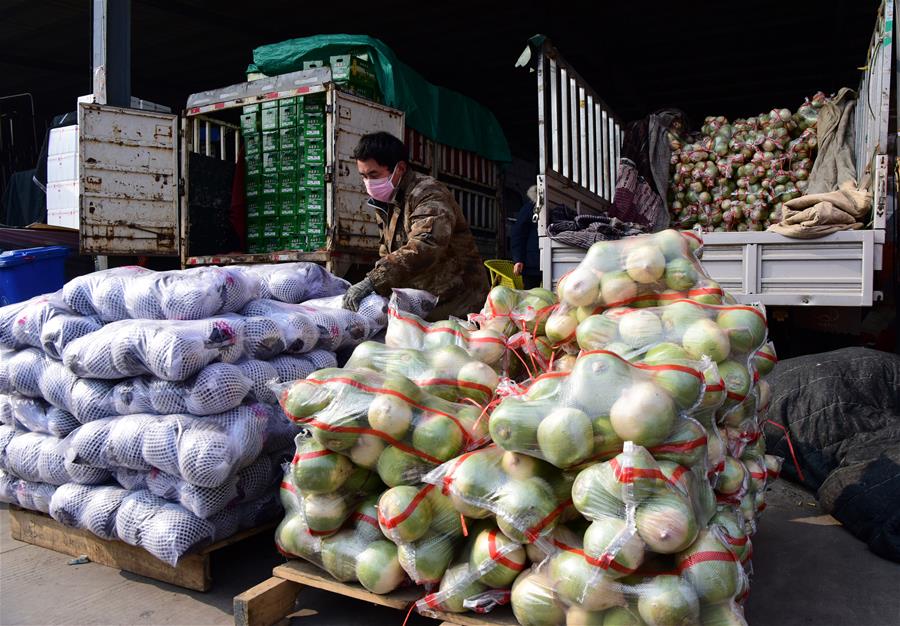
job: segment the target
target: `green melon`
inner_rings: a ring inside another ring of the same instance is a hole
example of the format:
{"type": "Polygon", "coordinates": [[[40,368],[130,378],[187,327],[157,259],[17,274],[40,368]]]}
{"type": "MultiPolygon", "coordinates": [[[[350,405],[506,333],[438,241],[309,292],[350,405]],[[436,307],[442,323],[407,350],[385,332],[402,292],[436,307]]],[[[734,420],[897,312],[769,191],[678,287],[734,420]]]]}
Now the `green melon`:
{"type": "Polygon", "coordinates": [[[627,306],[638,294],[638,284],[624,271],[605,273],[601,279],[601,293],[602,299],[606,306],[615,307],[627,306]]]}
{"type": "Polygon", "coordinates": [[[702,319],[693,323],[685,330],[682,340],[682,345],[692,359],[699,360],[705,356],[717,362],[722,362],[727,358],[731,348],[730,342],[727,334],[721,327],[711,320],[702,319]]]}
{"type": "Polygon", "coordinates": [[[588,306],[593,305],[600,299],[600,274],[582,263],[566,277],[564,299],[560,297],[565,303],[572,307],[588,306]]]}
{"type": "Polygon", "coordinates": [[[677,421],[675,428],[665,442],[650,451],[657,460],[665,460],[672,461],[687,467],[693,467],[706,460],[707,456],[706,442],[698,443],[707,439],[706,429],[698,422],[690,418],[682,418],[677,421]]]}
{"type": "Polygon", "coordinates": [[[584,411],[588,416],[609,415],[611,406],[617,397],[616,391],[620,390],[629,384],[632,379],[631,367],[619,358],[608,353],[582,355],[577,361],[568,379],[568,383],[571,405],[584,411]]]}
{"type": "Polygon", "coordinates": [[[561,407],[549,413],[540,423],[537,430],[537,441],[542,457],[557,467],[566,468],[579,464],[590,456],[593,451],[593,432],[590,418],[584,412],[577,409],[561,407]]]}
{"type": "Polygon", "coordinates": [[[398,543],[415,541],[423,536],[428,530],[432,520],[433,514],[430,501],[424,495],[415,503],[421,489],[413,486],[401,485],[389,489],[382,494],[378,501],[379,524],[385,536],[398,543]]]}
{"type": "Polygon", "coordinates": [[[369,543],[357,557],[355,571],[356,577],[362,586],[375,594],[385,594],[391,592],[402,583],[406,575],[398,560],[397,547],[389,541],[380,540],[369,543]]]}
{"type": "Polygon", "coordinates": [[[431,531],[414,543],[403,543],[398,546],[398,557],[403,568],[416,584],[433,585],[438,584],[446,571],[454,555],[456,546],[452,537],[439,533],[431,531]]]}
{"type": "Polygon", "coordinates": [[[348,458],[325,448],[312,439],[297,449],[297,454],[291,468],[294,484],[305,493],[325,493],[332,492],[339,488],[350,475],[353,470],[353,465],[348,458]]]}
{"type": "Polygon", "coordinates": [[[760,376],[766,376],[771,372],[777,362],[777,356],[772,342],[769,342],[754,354],[752,362],[756,370],[760,376]]]}
{"type": "Polygon", "coordinates": [[[512,586],[511,603],[513,613],[518,623],[522,626],[563,626],[565,622],[565,609],[561,603],[557,601],[553,588],[553,582],[545,576],[529,570],[521,573],[512,586]]]}
{"type": "Polygon", "coordinates": [[[554,344],[558,344],[569,341],[574,338],[577,330],[578,322],[573,310],[564,311],[560,309],[556,309],[548,318],[545,325],[545,332],[548,339],[554,344]]]}
{"type": "Polygon", "coordinates": [[[666,259],[662,252],[653,245],[639,245],[632,248],[626,255],[624,267],[629,277],[638,283],[647,284],[655,283],[661,279],[666,270],[666,259]]]}
{"type": "Polygon", "coordinates": [[[324,386],[302,380],[294,383],[283,397],[282,404],[287,414],[293,418],[304,418],[309,417],[328,406],[333,398],[333,392],[324,386]]]}
{"type": "Polygon", "coordinates": [[[744,354],[753,353],[763,346],[766,338],[767,328],[765,317],[757,308],[749,307],[735,307],[720,311],[716,319],[716,323],[727,332],[731,343],[731,349],[734,354],[744,354]]]}
{"type": "Polygon", "coordinates": [[[474,540],[469,560],[470,570],[484,572],[478,580],[488,587],[495,588],[508,588],[524,568],[527,559],[525,550],[521,544],[512,541],[496,528],[490,528],[480,531],[474,540]]]}
{"type": "Polygon", "coordinates": [[[523,481],[509,481],[497,491],[495,503],[498,525],[501,531],[512,540],[519,543],[527,543],[532,534],[543,534],[553,530],[558,522],[558,516],[548,520],[557,505],[552,489],[545,480],[538,478],[531,478],[523,481]]]}
{"type": "Polygon", "coordinates": [[[662,554],[671,554],[679,552],[691,544],[697,536],[699,529],[692,507],[687,498],[673,491],[660,493],[654,497],[646,499],[637,508],[635,518],[638,533],[651,551],[662,554]]]}
{"type": "Polygon", "coordinates": [[[648,626],[690,625],[698,622],[700,614],[700,605],[698,597],[690,585],[677,576],[673,575],[662,575],[652,578],[642,585],[642,590],[637,601],[637,608],[641,617],[648,626]]]}
{"type": "Polygon", "coordinates": [[[689,289],[696,284],[698,276],[695,268],[692,262],[685,258],[677,258],[671,260],[666,264],[665,277],[666,284],[670,289],[678,291],[684,291],[689,289]]]}
{"type": "Polygon", "coordinates": [[[506,450],[528,452],[534,452],[538,450],[537,432],[543,417],[552,405],[548,402],[525,402],[516,398],[511,397],[505,399],[497,405],[490,417],[489,428],[491,439],[499,446],[506,450]]]}
{"type": "Polygon", "coordinates": [[[645,624],[636,610],[630,607],[614,607],[604,612],[603,626],[645,626],[645,624]]]}
{"type": "Polygon", "coordinates": [[[344,494],[331,493],[329,494],[308,494],[303,499],[303,512],[306,523],[310,531],[318,535],[323,535],[337,532],[350,513],[347,498],[344,494]]]}
{"type": "Polygon", "coordinates": [[[667,393],[658,386],[650,382],[639,382],[623,389],[609,411],[611,423],[618,436],[625,441],[632,441],[639,446],[655,446],[665,441],[674,426],[676,418],[676,409],[674,403],[667,393]]]}
{"type": "Polygon", "coordinates": [[[413,428],[412,441],[413,447],[417,450],[441,461],[445,461],[458,455],[462,450],[464,438],[463,433],[458,424],[445,415],[433,413],[424,415],[413,428]]]}
{"type": "Polygon", "coordinates": [[[616,433],[612,426],[611,421],[608,415],[598,415],[591,421],[592,427],[593,442],[592,446],[593,450],[591,460],[602,461],[611,459],[622,451],[623,441],[616,433]]]}
{"type": "Polygon", "coordinates": [[[468,598],[476,596],[484,592],[486,587],[470,574],[468,563],[464,562],[452,566],[446,570],[439,587],[439,595],[444,598],[439,605],[442,610],[453,613],[462,613],[468,610],[464,605],[464,601],[468,598]]]}
{"type": "Polygon", "coordinates": [[[344,530],[322,540],[320,557],[323,568],[333,577],[340,582],[348,582],[356,580],[356,557],[365,547],[352,530],[344,530]]]}
{"type": "Polygon", "coordinates": [[[369,469],[375,469],[379,458],[386,446],[385,441],[376,435],[368,434],[360,434],[358,438],[349,451],[350,458],[355,465],[369,469]]]}
{"type": "Polygon", "coordinates": [[[555,590],[561,600],[568,605],[575,605],[590,611],[599,611],[626,603],[613,579],[603,575],[599,569],[590,564],[578,553],[563,551],[552,557],[549,566],[550,577],[555,583],[555,590]]]}
{"type": "Polygon", "coordinates": [[[667,261],[679,258],[688,258],[693,256],[687,237],[683,235],[678,231],[673,229],[668,229],[653,234],[651,241],[663,254],[667,261]]]}
{"type": "Polygon", "coordinates": [[[691,546],[678,554],[677,558],[682,576],[693,588],[702,602],[708,604],[725,601],[734,598],[739,586],[739,578],[743,575],[738,562],[731,560],[731,551],[712,533],[704,529],[691,546]],[[695,561],[694,557],[701,554],[707,557],[695,561]],[[719,554],[720,558],[707,558],[711,554],[719,554]]]}
{"type": "Polygon", "coordinates": [[[402,440],[408,431],[413,420],[413,408],[408,402],[395,396],[386,394],[378,394],[373,397],[368,409],[368,422],[372,429],[379,431],[397,440],[402,440]]]}
{"type": "Polygon", "coordinates": [[[602,562],[601,568],[609,578],[617,579],[634,572],[643,562],[646,545],[637,533],[628,529],[626,522],[622,518],[604,517],[592,522],[584,534],[584,551],[586,555],[602,562]]]}
{"type": "Polygon", "coordinates": [[[616,340],[618,336],[618,322],[608,316],[602,315],[590,315],[578,324],[576,331],[576,337],[579,347],[583,350],[599,350],[604,348],[608,344],[616,340]]]}
{"type": "Polygon", "coordinates": [[[435,466],[422,459],[393,446],[387,446],[379,457],[376,467],[377,472],[383,482],[390,487],[401,485],[409,485],[418,483],[424,475],[435,466]]]}
{"type": "Polygon", "coordinates": [[[311,558],[317,553],[319,546],[319,539],[308,532],[308,529],[302,515],[287,515],[279,525],[275,533],[276,544],[283,550],[291,554],[305,558],[311,558]]]}

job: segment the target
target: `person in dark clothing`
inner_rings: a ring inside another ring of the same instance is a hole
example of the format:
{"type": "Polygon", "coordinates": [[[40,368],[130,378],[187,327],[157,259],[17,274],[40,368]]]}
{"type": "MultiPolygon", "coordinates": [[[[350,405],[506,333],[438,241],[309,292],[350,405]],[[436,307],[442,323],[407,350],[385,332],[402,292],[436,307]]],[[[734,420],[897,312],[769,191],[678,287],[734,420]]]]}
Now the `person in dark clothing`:
{"type": "Polygon", "coordinates": [[[540,286],[542,278],[540,266],[540,255],[538,238],[537,225],[533,220],[537,189],[536,185],[532,185],[526,192],[527,200],[520,209],[517,215],[516,221],[511,230],[511,250],[514,263],[514,274],[522,276],[524,285],[526,289],[540,286]]]}

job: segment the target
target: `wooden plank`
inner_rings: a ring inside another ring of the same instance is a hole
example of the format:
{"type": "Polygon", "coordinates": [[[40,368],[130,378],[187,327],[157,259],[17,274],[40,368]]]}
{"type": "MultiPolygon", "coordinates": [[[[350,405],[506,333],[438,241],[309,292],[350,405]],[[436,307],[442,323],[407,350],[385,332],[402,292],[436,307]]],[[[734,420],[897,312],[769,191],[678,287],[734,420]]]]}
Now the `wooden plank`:
{"type": "Polygon", "coordinates": [[[234,626],[273,626],[281,621],[292,612],[297,595],[302,588],[302,584],[274,576],[233,598],[233,604],[234,626]]]}
{"type": "MultiPolygon", "coordinates": [[[[425,594],[421,588],[404,588],[387,595],[373,594],[357,583],[342,583],[335,580],[314,565],[303,561],[292,560],[273,569],[273,576],[293,582],[403,611],[407,611],[412,603],[421,598],[425,594]]],[[[514,626],[519,624],[509,609],[504,607],[488,614],[482,615],[472,613],[454,614],[438,611],[429,611],[428,616],[442,621],[441,626],[514,626]]]]}
{"type": "Polygon", "coordinates": [[[340,583],[313,565],[303,561],[291,560],[285,564],[274,568],[272,575],[288,580],[379,605],[406,611],[411,603],[423,596],[421,589],[413,588],[402,589],[388,595],[373,594],[357,583],[340,583]]]}
{"type": "Polygon", "coordinates": [[[28,511],[10,508],[11,535],[15,539],[73,556],[86,555],[91,561],[190,589],[206,592],[211,586],[209,555],[192,554],[186,555],[180,560],[178,566],[174,567],[150,555],[146,550],[118,541],[104,540],[85,530],[69,528],[46,516],[28,511]]]}

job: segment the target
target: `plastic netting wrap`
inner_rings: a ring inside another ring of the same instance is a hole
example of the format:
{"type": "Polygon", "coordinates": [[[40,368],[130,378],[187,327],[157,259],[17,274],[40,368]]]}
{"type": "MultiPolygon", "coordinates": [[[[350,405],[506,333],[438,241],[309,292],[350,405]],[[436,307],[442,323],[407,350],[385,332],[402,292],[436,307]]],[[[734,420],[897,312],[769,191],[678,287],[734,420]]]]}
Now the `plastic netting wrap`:
{"type": "Polygon", "coordinates": [[[0,501],[19,506],[26,509],[49,513],[51,499],[58,486],[49,484],[24,480],[16,477],[0,469],[0,501]]]}
{"type": "Polygon", "coordinates": [[[124,286],[124,301],[128,317],[135,319],[199,320],[225,313],[237,312],[249,301],[258,297],[260,288],[259,279],[254,275],[233,267],[200,267],[146,274],[127,281],[124,286]]]}
{"type": "Polygon", "coordinates": [[[16,435],[17,431],[14,425],[10,424],[2,424],[0,427],[0,469],[6,469],[7,466],[6,461],[6,453],[8,445],[16,435]]]}
{"type": "Polygon", "coordinates": [[[235,268],[258,279],[260,283],[259,298],[273,299],[289,303],[299,303],[311,299],[341,295],[350,287],[348,282],[333,275],[320,265],[304,262],[270,265],[260,265],[242,266],[235,268]]]}
{"type": "Polygon", "coordinates": [[[77,468],[70,472],[66,462],[62,440],[47,434],[18,431],[6,444],[5,451],[4,468],[10,473],[24,480],[59,485],[69,482],[88,484],[98,484],[108,480],[109,474],[105,469],[93,468],[77,468]]]}
{"type": "Polygon", "coordinates": [[[12,395],[5,393],[0,393],[0,425],[15,425],[15,417],[12,408],[12,395]]]}
{"type": "Polygon", "coordinates": [[[61,352],[70,341],[97,330],[102,326],[102,322],[95,316],[85,317],[70,310],[63,302],[60,293],[34,297],[29,300],[0,308],[0,344],[9,348],[20,349],[28,347],[40,348],[55,358],[60,358],[61,352]]]}
{"type": "Polygon", "coordinates": [[[18,424],[29,431],[48,434],[57,437],[64,437],[81,424],[70,412],[58,408],[40,399],[12,396],[8,396],[8,402],[14,418],[18,424]]]}
{"type": "Polygon", "coordinates": [[[64,441],[63,447],[67,466],[91,468],[125,468],[148,471],[152,468],[180,477],[197,486],[218,487],[237,471],[253,462],[261,452],[273,409],[267,405],[255,404],[242,406],[213,416],[167,415],[136,414],[93,421],[73,431],[64,441]]]}
{"type": "Polygon", "coordinates": [[[12,389],[9,377],[9,362],[11,358],[15,353],[15,350],[0,347],[0,393],[10,393],[12,389]]]}
{"type": "Polygon", "coordinates": [[[408,378],[425,391],[450,401],[458,401],[469,398],[483,405],[492,397],[499,383],[499,376],[491,367],[472,357],[462,348],[452,345],[425,351],[411,349],[391,348],[377,342],[366,342],[357,346],[345,367],[352,369],[365,368],[388,375],[396,374],[408,378]]]}
{"type": "Polygon", "coordinates": [[[470,404],[452,403],[425,392],[407,378],[399,375],[385,375],[366,369],[324,369],[314,373],[304,380],[283,386],[280,401],[287,415],[310,429],[315,440],[328,449],[350,457],[357,465],[377,471],[383,482],[390,486],[419,483],[423,475],[435,466],[465,451],[482,445],[487,439],[487,421],[480,409],[470,404]]]}
{"type": "Polygon", "coordinates": [[[501,367],[504,356],[507,350],[507,337],[502,332],[488,328],[478,329],[474,323],[453,319],[430,323],[411,310],[420,310],[429,308],[424,304],[435,298],[426,292],[404,289],[395,289],[388,306],[389,315],[385,337],[385,343],[388,347],[424,351],[429,351],[448,346],[456,346],[465,350],[475,359],[497,368],[501,367]]]}
{"type": "Polygon", "coordinates": [[[154,272],[138,266],[127,266],[100,271],[74,278],[65,284],[62,290],[62,297],[68,307],[84,316],[96,315],[105,322],[110,322],[127,319],[128,311],[125,302],[125,287],[131,281],[154,272]]]}
{"type": "Polygon", "coordinates": [[[170,474],[157,470],[152,470],[146,474],[144,485],[151,493],[178,503],[191,512],[201,518],[208,518],[222,511],[227,507],[260,498],[273,486],[278,473],[276,460],[268,456],[262,456],[226,480],[222,485],[213,488],[196,486],[170,474]]]}
{"type": "Polygon", "coordinates": [[[341,297],[311,301],[300,304],[292,304],[271,300],[257,300],[248,304],[241,312],[247,316],[256,316],[268,319],[291,331],[285,333],[289,340],[285,351],[289,353],[302,353],[317,348],[333,352],[345,347],[354,345],[374,337],[384,326],[385,319],[381,309],[386,305],[383,297],[371,294],[363,302],[360,313],[341,309],[341,297]]]}
{"type": "Polygon", "coordinates": [[[691,233],[668,230],[657,233],[637,236],[615,241],[605,241],[594,244],[576,268],[561,279],[557,288],[561,305],[546,321],[546,335],[555,344],[567,344],[574,341],[577,324],[589,315],[613,308],[629,307],[634,308],[663,305],[674,300],[687,299],[709,304],[722,304],[724,293],[719,285],[706,274],[694,252],[699,240],[691,233]]]}

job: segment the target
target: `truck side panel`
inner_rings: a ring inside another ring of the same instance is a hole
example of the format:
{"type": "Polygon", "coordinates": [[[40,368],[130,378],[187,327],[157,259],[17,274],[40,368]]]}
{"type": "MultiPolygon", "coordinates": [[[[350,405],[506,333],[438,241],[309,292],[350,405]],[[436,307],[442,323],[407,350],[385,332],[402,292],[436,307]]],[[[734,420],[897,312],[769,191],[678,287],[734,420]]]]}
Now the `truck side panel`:
{"type": "Polygon", "coordinates": [[[179,250],[178,128],[176,115],[81,102],[78,111],[80,181],[79,186],[80,210],[80,245],[82,254],[175,256],[179,250]]]}

